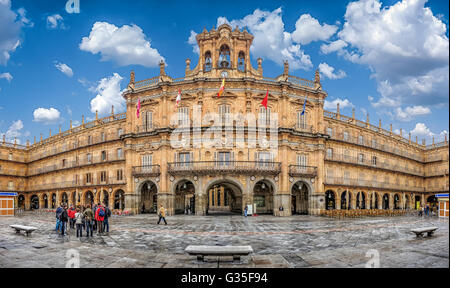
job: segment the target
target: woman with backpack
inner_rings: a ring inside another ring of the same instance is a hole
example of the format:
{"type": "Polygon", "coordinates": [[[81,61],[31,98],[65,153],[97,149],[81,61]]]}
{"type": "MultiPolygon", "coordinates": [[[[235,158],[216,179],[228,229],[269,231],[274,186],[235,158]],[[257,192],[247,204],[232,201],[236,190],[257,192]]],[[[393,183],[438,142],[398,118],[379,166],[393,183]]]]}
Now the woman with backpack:
{"type": "Polygon", "coordinates": [[[95,219],[97,223],[98,234],[101,234],[103,231],[103,223],[105,215],[105,210],[101,204],[99,203],[97,207],[97,209],[95,213],[95,219]]]}

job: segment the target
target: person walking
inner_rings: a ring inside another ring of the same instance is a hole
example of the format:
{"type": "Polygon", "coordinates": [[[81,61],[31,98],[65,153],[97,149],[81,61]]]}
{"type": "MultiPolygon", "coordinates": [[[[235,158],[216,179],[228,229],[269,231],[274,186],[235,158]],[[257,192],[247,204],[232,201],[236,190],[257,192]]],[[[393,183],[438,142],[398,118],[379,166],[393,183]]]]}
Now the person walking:
{"type": "Polygon", "coordinates": [[[109,219],[111,216],[111,210],[107,207],[109,206],[105,205],[104,210],[105,210],[105,214],[103,224],[103,231],[101,232],[105,232],[105,229],[108,234],[109,232],[109,219]]]}
{"type": "Polygon", "coordinates": [[[161,203],[159,211],[159,219],[157,225],[159,225],[160,221],[163,220],[164,220],[165,225],[167,225],[166,218],[165,220],[166,214],[165,209],[161,203]]]}
{"type": "Polygon", "coordinates": [[[83,211],[85,221],[85,225],[86,229],[87,238],[89,238],[89,233],[90,231],[90,236],[93,237],[93,221],[94,215],[92,209],[91,209],[89,204],[88,204],[84,212],[83,211]]]}
{"type": "Polygon", "coordinates": [[[56,232],[60,232],[61,228],[61,222],[60,217],[63,210],[62,205],[61,203],[58,208],[56,210],[56,225],[55,230],[56,232]]]}
{"type": "Polygon", "coordinates": [[[84,216],[82,212],[81,214],[80,208],[77,208],[76,211],[74,219],[75,219],[76,228],[76,232],[77,238],[80,237],[81,239],[82,235],[83,219],[84,216]]]}
{"type": "Polygon", "coordinates": [[[65,234],[65,228],[67,227],[67,223],[69,218],[68,215],[67,208],[64,204],[63,208],[63,212],[62,210],[60,217],[61,223],[61,235],[64,236],[65,234]]]}
{"type": "Polygon", "coordinates": [[[428,215],[429,217],[430,208],[429,204],[426,204],[426,208],[425,209],[427,217],[428,215]]]}
{"type": "Polygon", "coordinates": [[[102,234],[103,232],[103,223],[105,216],[105,210],[101,204],[99,203],[96,210],[95,215],[95,219],[97,223],[97,229],[98,234],[102,234]]]}
{"type": "Polygon", "coordinates": [[[245,205],[244,214],[245,217],[249,216],[248,215],[248,205],[245,205]]]}

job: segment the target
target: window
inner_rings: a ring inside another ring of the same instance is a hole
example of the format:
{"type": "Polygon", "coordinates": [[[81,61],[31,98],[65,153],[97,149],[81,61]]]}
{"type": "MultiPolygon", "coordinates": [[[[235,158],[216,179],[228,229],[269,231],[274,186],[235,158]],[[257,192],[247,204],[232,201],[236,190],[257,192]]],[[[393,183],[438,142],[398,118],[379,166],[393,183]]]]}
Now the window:
{"type": "Polygon", "coordinates": [[[297,155],[297,165],[304,167],[307,166],[307,155],[297,155]]]}
{"type": "Polygon", "coordinates": [[[92,136],[88,136],[88,145],[91,145],[92,143],[92,136]]]}
{"type": "Polygon", "coordinates": [[[107,157],[106,151],[102,151],[101,154],[101,159],[102,161],[106,161],[107,157]]]}
{"type": "Polygon", "coordinates": [[[245,72],[245,53],[242,51],[240,51],[238,57],[238,70],[242,72],[245,72]]]}
{"type": "Polygon", "coordinates": [[[178,125],[181,126],[188,126],[189,124],[189,108],[187,107],[182,107],[178,108],[178,125]]]}
{"type": "Polygon", "coordinates": [[[13,154],[11,153],[9,153],[8,160],[13,160],[13,154]]]}
{"type": "Polygon", "coordinates": [[[142,163],[141,161],[142,166],[147,167],[148,167],[152,165],[152,154],[148,154],[146,155],[142,155],[142,159],[141,157],[142,163]]]}
{"type": "Polygon", "coordinates": [[[333,157],[333,149],[331,148],[327,148],[327,155],[326,153],[327,157],[327,158],[332,159],[333,157]]]}
{"type": "Polygon", "coordinates": [[[270,127],[270,120],[271,108],[267,108],[267,110],[265,107],[261,107],[259,113],[259,119],[258,125],[260,125],[263,127],[270,127]]]}
{"type": "Polygon", "coordinates": [[[90,154],[87,154],[87,163],[90,164],[92,163],[92,154],[88,153],[90,154]]]}
{"type": "Polygon", "coordinates": [[[303,129],[303,130],[307,128],[307,118],[306,111],[302,116],[302,111],[298,111],[297,114],[297,126],[299,129],[303,129]]]}
{"type": "Polygon", "coordinates": [[[8,190],[14,190],[14,182],[13,181],[9,181],[8,184],[8,190]]]}
{"type": "Polygon", "coordinates": [[[348,186],[350,179],[350,172],[348,171],[344,171],[344,184],[347,184],[348,186]]]}
{"type": "Polygon", "coordinates": [[[358,143],[359,145],[363,145],[364,144],[363,137],[364,136],[360,135],[358,137],[358,143]]]}
{"type": "Polygon", "coordinates": [[[104,142],[106,141],[106,136],[104,132],[102,132],[101,135],[101,141],[104,142]]]}
{"type": "Polygon", "coordinates": [[[86,173],[85,177],[86,183],[91,183],[92,181],[92,174],[90,173],[86,173]]]}
{"type": "Polygon", "coordinates": [[[211,56],[211,52],[209,51],[208,50],[205,54],[205,58],[204,71],[207,72],[211,71],[212,65],[211,56]]]}
{"type": "Polygon", "coordinates": [[[258,161],[260,164],[260,166],[269,166],[269,163],[267,162],[271,162],[271,156],[270,152],[259,152],[258,155],[258,161]]]}
{"type": "Polygon", "coordinates": [[[218,155],[218,164],[221,166],[228,166],[230,165],[231,157],[231,153],[229,152],[219,152],[218,155]]]}
{"type": "Polygon", "coordinates": [[[78,140],[75,140],[73,143],[73,149],[76,149],[78,146],[78,140]]]}
{"type": "Polygon", "coordinates": [[[229,68],[231,62],[230,61],[230,50],[228,46],[224,44],[220,48],[219,61],[218,66],[221,68],[229,68]]]}
{"type": "Polygon", "coordinates": [[[231,120],[230,115],[230,105],[224,104],[220,105],[219,106],[219,115],[222,122],[222,124],[231,124],[230,121],[231,120]]]}
{"type": "Polygon", "coordinates": [[[372,147],[375,148],[377,147],[377,142],[375,138],[372,138],[372,147]]]}
{"type": "Polygon", "coordinates": [[[187,163],[191,162],[191,153],[186,152],[184,153],[179,153],[178,156],[178,161],[181,167],[182,166],[186,166],[190,165],[187,163]]]}
{"type": "Polygon", "coordinates": [[[153,126],[153,119],[152,121],[153,112],[151,111],[146,111],[144,115],[143,121],[144,127],[144,131],[147,131],[152,130],[153,126]]]}
{"type": "Polygon", "coordinates": [[[118,159],[122,159],[123,157],[123,152],[122,148],[118,148],[117,151],[117,157],[118,159]]]}
{"type": "Polygon", "coordinates": [[[334,176],[334,170],[330,169],[327,169],[326,172],[326,177],[329,178],[333,178],[334,176]]]}
{"type": "Polygon", "coordinates": [[[343,135],[343,139],[344,141],[348,141],[349,139],[349,135],[347,131],[344,131],[343,135]]]}
{"type": "Polygon", "coordinates": [[[363,164],[364,162],[364,154],[360,153],[358,156],[358,162],[359,164],[363,164]]]}
{"type": "Polygon", "coordinates": [[[62,162],[62,166],[63,168],[66,167],[66,159],[63,159],[62,162]]]}
{"type": "Polygon", "coordinates": [[[345,150],[344,151],[344,160],[348,161],[350,158],[350,153],[348,149],[347,149],[345,150]]]}
{"type": "Polygon", "coordinates": [[[117,180],[119,181],[123,180],[123,170],[117,170],[117,180]]]}
{"type": "Polygon", "coordinates": [[[123,129],[121,128],[120,127],[117,131],[117,134],[119,138],[120,138],[123,133],[123,129]]]}
{"type": "Polygon", "coordinates": [[[102,182],[106,182],[107,180],[107,176],[106,171],[102,171],[100,174],[100,181],[102,182]]]}
{"type": "Polygon", "coordinates": [[[377,164],[377,157],[376,156],[372,156],[372,165],[376,166],[377,164]]]}
{"type": "Polygon", "coordinates": [[[328,127],[327,130],[327,134],[331,137],[333,137],[333,129],[330,127],[328,127]]]}

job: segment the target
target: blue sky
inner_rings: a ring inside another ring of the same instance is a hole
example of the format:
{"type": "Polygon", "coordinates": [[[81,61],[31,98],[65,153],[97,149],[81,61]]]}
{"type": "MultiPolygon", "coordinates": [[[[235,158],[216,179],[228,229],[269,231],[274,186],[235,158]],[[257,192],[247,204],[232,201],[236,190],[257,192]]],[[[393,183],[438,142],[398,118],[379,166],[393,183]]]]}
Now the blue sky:
{"type": "Polygon", "coordinates": [[[365,121],[368,112],[372,124],[378,125],[378,119],[382,119],[383,127],[388,129],[390,123],[397,129],[412,133],[430,143],[432,135],[440,140],[449,128],[448,84],[449,80],[448,30],[449,8],[447,1],[428,1],[423,0],[391,1],[364,0],[356,1],[224,1],[156,1],[80,0],[80,13],[68,13],[65,8],[67,0],[0,0],[0,134],[11,140],[16,136],[21,143],[38,138],[41,132],[47,138],[51,128],[54,134],[60,125],[67,131],[71,118],[76,125],[84,114],[88,119],[95,118],[95,109],[104,115],[114,103],[117,113],[124,104],[120,97],[120,91],[126,88],[131,70],[136,70],[136,81],[159,75],[158,61],[162,56],[168,64],[166,71],[172,78],[184,77],[185,58],[192,59],[191,68],[195,67],[198,57],[191,36],[224,22],[246,29],[255,35],[251,58],[254,66],[258,57],[263,58],[264,76],[273,77],[282,73],[282,60],[289,60],[292,75],[313,80],[315,69],[320,69],[323,87],[328,93],[326,107],[332,110],[337,102],[341,103],[341,113],[351,115],[352,106],[356,111],[356,117],[365,121]]]}

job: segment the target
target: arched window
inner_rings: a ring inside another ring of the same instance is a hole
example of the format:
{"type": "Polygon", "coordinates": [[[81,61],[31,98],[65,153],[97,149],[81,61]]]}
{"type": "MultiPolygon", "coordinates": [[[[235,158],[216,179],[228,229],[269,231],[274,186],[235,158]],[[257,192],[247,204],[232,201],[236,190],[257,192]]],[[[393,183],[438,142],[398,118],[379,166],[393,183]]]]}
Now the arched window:
{"type": "Polygon", "coordinates": [[[205,54],[205,58],[204,71],[207,72],[211,71],[212,66],[211,53],[212,52],[208,51],[205,54]]]}
{"type": "Polygon", "coordinates": [[[221,68],[229,68],[230,66],[230,50],[228,46],[224,44],[225,45],[222,45],[220,49],[219,60],[219,65],[217,65],[221,68]]]}
{"type": "Polygon", "coordinates": [[[245,53],[241,51],[240,53],[239,51],[238,60],[238,70],[242,72],[245,72],[245,53]]]}

